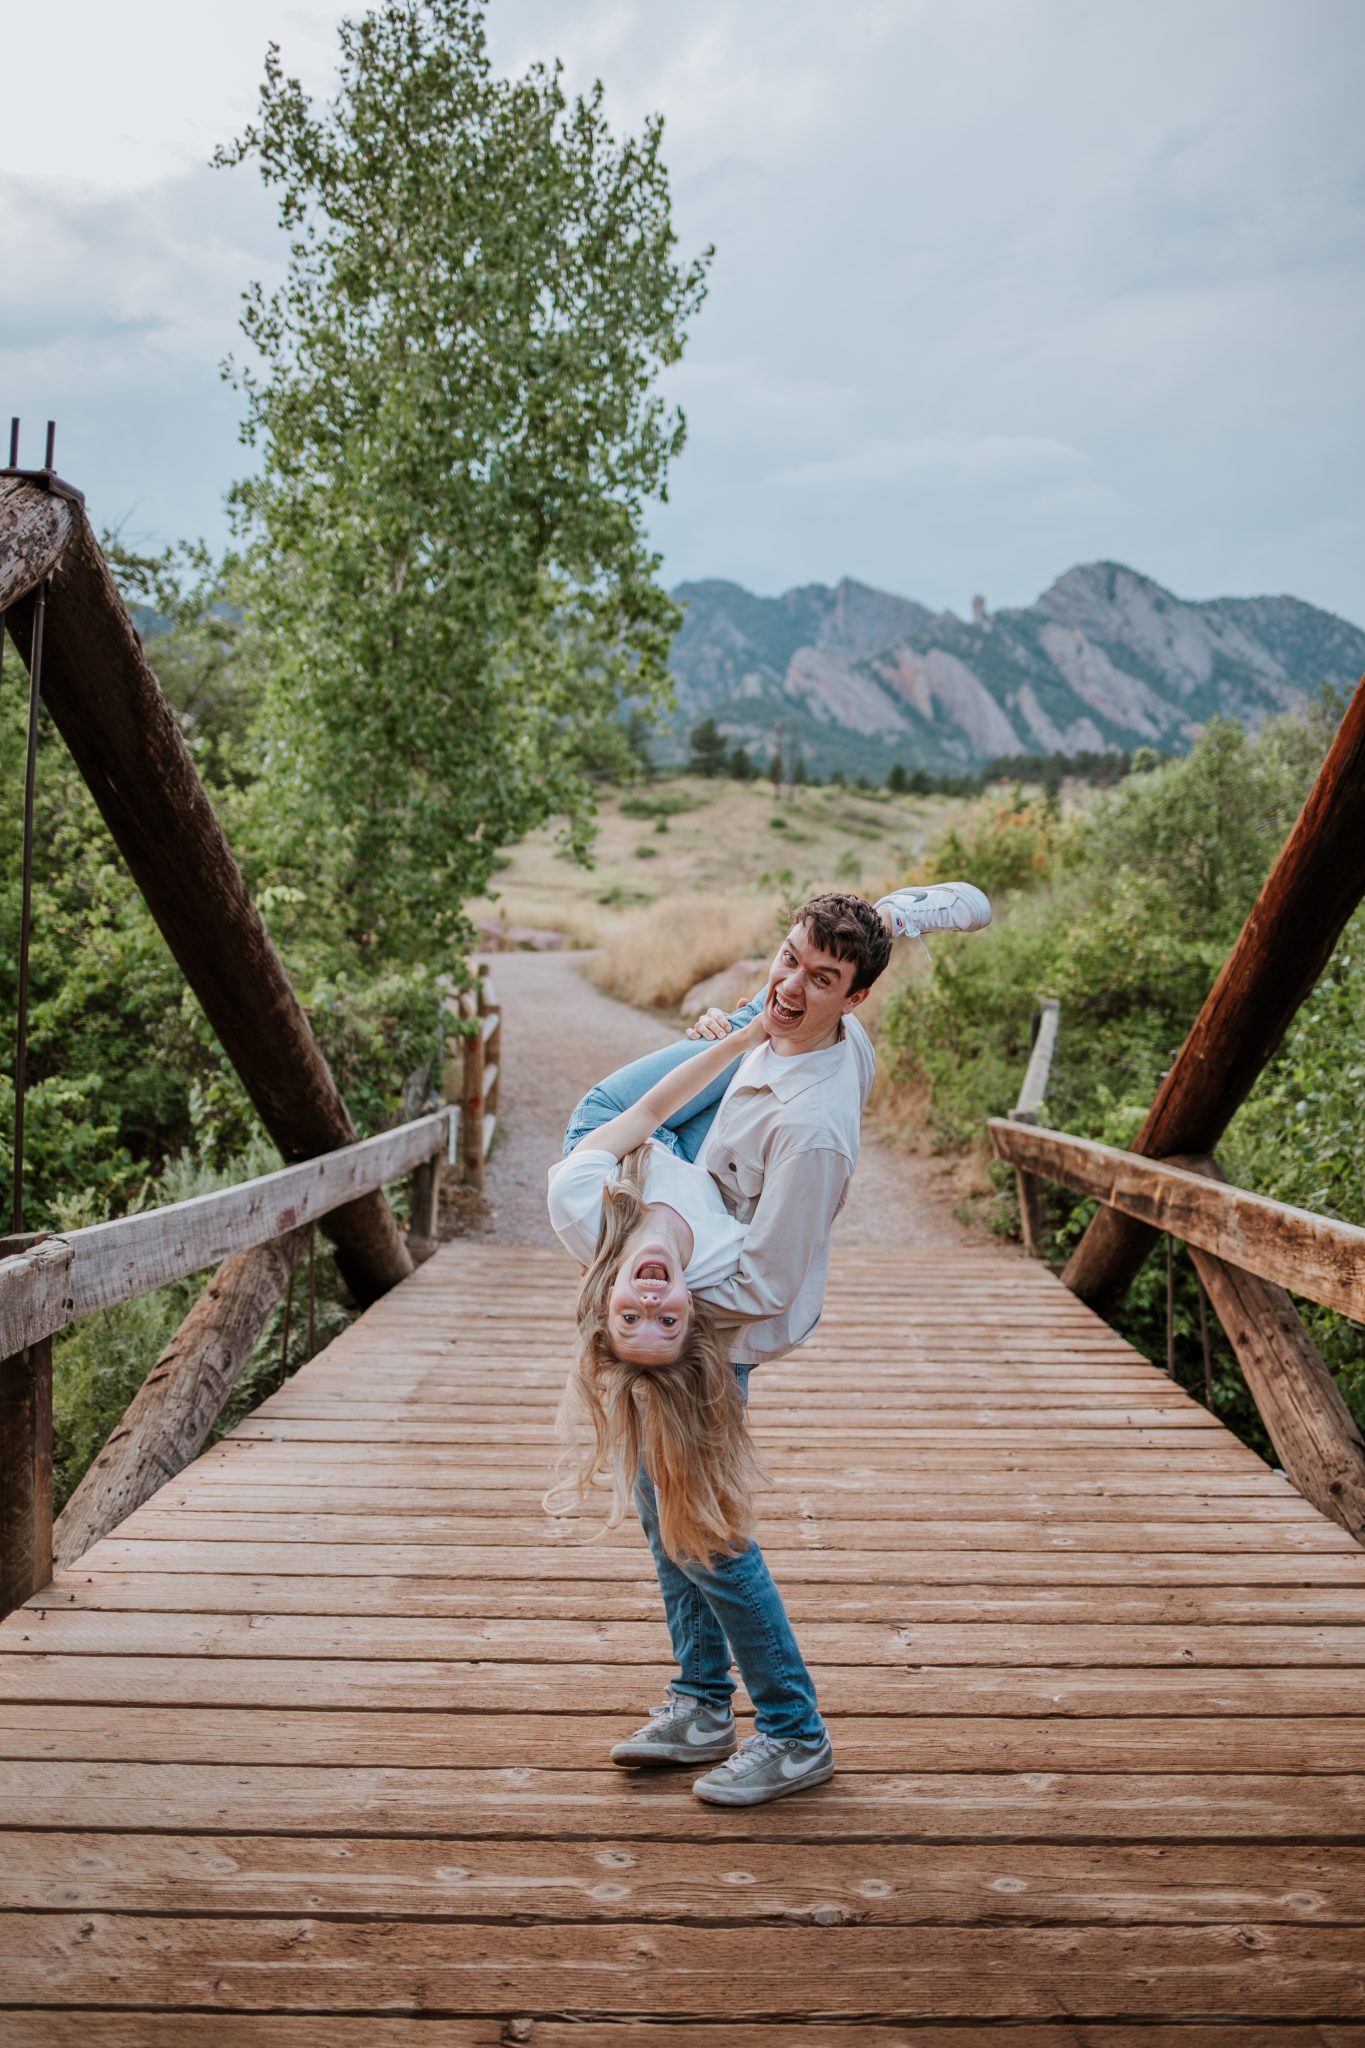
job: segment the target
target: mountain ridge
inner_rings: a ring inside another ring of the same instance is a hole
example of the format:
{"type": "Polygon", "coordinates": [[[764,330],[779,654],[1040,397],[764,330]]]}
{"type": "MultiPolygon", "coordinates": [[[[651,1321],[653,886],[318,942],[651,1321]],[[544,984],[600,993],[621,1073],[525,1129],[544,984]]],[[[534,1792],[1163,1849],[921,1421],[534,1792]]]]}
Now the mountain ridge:
{"type": "Polygon", "coordinates": [[[689,727],[708,716],[762,762],[772,753],[776,726],[817,772],[884,773],[891,763],[949,772],[974,770],[998,755],[1155,748],[1183,752],[1211,716],[1228,716],[1252,728],[1277,712],[1302,707],[1327,684],[1352,686],[1365,669],[1365,630],[1290,595],[1186,600],[1125,564],[1099,560],[1065,570],[1031,605],[991,611],[977,598],[969,621],[844,576],[836,585],[805,584],[768,599],[722,577],[683,583],[672,593],[685,612],[671,655],[679,702],[671,743],[681,750],[689,727]]]}

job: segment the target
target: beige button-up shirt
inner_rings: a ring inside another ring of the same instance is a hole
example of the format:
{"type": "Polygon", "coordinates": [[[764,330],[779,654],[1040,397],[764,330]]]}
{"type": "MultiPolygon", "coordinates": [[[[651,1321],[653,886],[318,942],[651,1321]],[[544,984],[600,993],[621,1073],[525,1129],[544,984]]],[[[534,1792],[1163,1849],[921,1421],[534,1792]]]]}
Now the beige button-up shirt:
{"type": "Polygon", "coordinates": [[[874,1073],[875,1053],[867,1033],[853,1015],[844,1018],[838,1044],[796,1059],[768,1056],[754,1081],[746,1059],[722,1100],[699,1161],[716,1180],[728,1208],[747,1228],[741,1265],[733,1276],[705,1288],[705,1299],[742,1322],[734,1354],[735,1364],[752,1365],[782,1356],[812,1334],[820,1318],[826,1290],[832,1222],[843,1203],[858,1155],[862,1112],[874,1073]]]}

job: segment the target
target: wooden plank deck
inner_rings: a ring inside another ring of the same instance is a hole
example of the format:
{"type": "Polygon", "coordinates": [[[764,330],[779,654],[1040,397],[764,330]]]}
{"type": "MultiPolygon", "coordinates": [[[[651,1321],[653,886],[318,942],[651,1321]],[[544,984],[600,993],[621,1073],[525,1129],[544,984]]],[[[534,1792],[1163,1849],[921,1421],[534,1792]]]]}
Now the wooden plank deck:
{"type": "Polygon", "coordinates": [[[656,1588],[638,1531],[594,1544],[539,1511],[569,1341],[572,1273],[557,1253],[451,1245],[0,1630],[0,2042],[62,2048],[829,2048],[954,2048],[1001,2027],[1012,2048],[1365,2044],[1365,1554],[1035,1265],[999,1254],[838,1255],[821,1336],[794,1359],[754,1374],[753,1418],[773,1476],[762,1536],[815,1668],[841,1768],[830,1786],[746,1815],[700,1806],[684,1773],[623,1774],[605,1762],[609,1744],[659,1697],[669,1672],[656,1588]]]}

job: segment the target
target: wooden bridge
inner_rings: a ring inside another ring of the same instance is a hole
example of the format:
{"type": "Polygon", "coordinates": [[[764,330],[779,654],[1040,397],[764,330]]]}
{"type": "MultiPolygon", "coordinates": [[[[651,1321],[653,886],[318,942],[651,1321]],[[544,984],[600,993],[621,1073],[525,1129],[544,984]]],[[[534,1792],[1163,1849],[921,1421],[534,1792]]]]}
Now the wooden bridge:
{"type": "Polygon", "coordinates": [[[1006,2019],[1029,2047],[1189,2038],[1223,2048],[1365,2041],[1365,1553],[1035,1263],[987,1253],[837,1258],[825,1326],[804,1353],[754,1376],[754,1418],[773,1478],[764,1538],[815,1669],[840,1764],[828,1787],[750,1814],[701,1807],[686,1772],[615,1772],[607,1748],[660,1695],[668,1674],[657,1590],[638,1531],[595,1545],[539,1511],[570,1327],[572,1273],[558,1253],[448,1246],[0,1629],[0,1901],[6,1911],[0,2041],[98,2048],[232,2043],[656,2048],[957,2042],[1006,2019]]]}
{"type": "Polygon", "coordinates": [[[818,1340],[754,1379],[753,1421],[773,1475],[764,1539],[816,1672],[840,1767],[832,1783],[749,1814],[700,1806],[684,1772],[618,1773],[606,1754],[668,1679],[657,1591],[638,1531],[601,1541],[540,1511],[571,1325],[572,1269],[552,1251],[435,1245],[440,1163],[459,1149],[478,1178],[498,1076],[496,1011],[470,994],[455,1025],[469,1049],[460,1102],[359,1140],[72,492],[49,472],[0,472],[0,615],[31,676],[21,962],[27,953],[35,721],[45,705],[286,1167],[246,1186],[56,1237],[22,1231],[23,971],[21,966],[14,1232],[0,1244],[0,1823],[0,2043],[30,2048],[950,2048],[999,2026],[1016,2048],[1365,2047],[1365,1445],[1293,1305],[1298,1294],[1365,1321],[1365,1231],[1226,1186],[1211,1155],[1365,892],[1365,683],[1353,699],[1303,812],[1129,1153],[1038,1127],[1058,1013],[1050,1006],[1020,1102],[990,1135],[1018,1172],[1027,1247],[1039,1250],[1037,1182],[1050,1175],[1099,1202],[1062,1276],[1003,1251],[883,1257],[838,1250],[818,1340]],[[54,1527],[50,1340],[68,1321],[210,1266],[216,1273],[54,1527]],[[1288,1478],[1263,1462],[1101,1320],[1161,1231],[1186,1241],[1288,1478]],[[319,1226],[364,1314],[223,1442],[203,1451],[215,1417],[319,1226]],[[405,1234],[382,1190],[411,1177],[405,1234]]]}

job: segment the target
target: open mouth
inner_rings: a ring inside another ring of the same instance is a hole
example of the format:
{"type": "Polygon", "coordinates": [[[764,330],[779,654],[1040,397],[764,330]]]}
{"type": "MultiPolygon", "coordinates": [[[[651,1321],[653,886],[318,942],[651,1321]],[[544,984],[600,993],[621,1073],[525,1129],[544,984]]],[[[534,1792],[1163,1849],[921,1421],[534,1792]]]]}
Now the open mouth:
{"type": "Polygon", "coordinates": [[[787,1004],[773,990],[769,997],[769,1007],[772,1018],[778,1024],[786,1028],[793,1028],[801,1022],[804,1016],[804,1010],[787,1004]]]}
{"type": "Polygon", "coordinates": [[[655,1257],[646,1257],[637,1266],[633,1276],[637,1284],[643,1282],[653,1282],[665,1286],[669,1278],[668,1268],[663,1261],[655,1257]]]}

